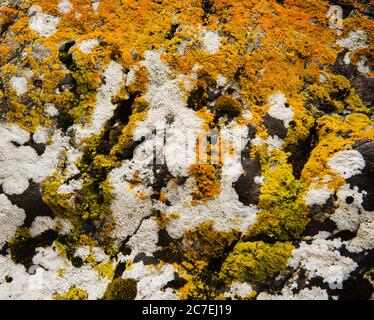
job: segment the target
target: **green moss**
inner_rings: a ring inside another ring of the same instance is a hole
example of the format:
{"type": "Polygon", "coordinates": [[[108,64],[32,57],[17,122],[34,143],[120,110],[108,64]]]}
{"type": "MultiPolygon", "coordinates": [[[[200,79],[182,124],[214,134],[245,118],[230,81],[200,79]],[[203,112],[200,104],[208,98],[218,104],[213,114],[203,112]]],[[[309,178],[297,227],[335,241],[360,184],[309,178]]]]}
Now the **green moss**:
{"type": "Polygon", "coordinates": [[[88,300],[88,293],[85,291],[79,288],[73,287],[71,287],[68,291],[63,294],[57,294],[53,296],[53,299],[56,300],[88,300]]]}
{"type": "Polygon", "coordinates": [[[233,251],[222,265],[221,276],[228,281],[237,280],[241,282],[260,283],[266,280],[274,278],[278,274],[286,269],[288,260],[294,247],[289,243],[282,243],[268,244],[260,241],[258,242],[241,242],[236,245],[233,251]]]}
{"type": "Polygon", "coordinates": [[[116,278],[109,284],[103,297],[104,300],[133,300],[136,298],[137,292],[137,284],[136,280],[132,279],[128,279],[116,278]]]}
{"type": "Polygon", "coordinates": [[[225,115],[225,114],[230,116],[235,117],[241,114],[242,110],[242,108],[241,103],[231,97],[232,96],[225,95],[218,98],[215,103],[214,108],[219,116],[225,115]]]}

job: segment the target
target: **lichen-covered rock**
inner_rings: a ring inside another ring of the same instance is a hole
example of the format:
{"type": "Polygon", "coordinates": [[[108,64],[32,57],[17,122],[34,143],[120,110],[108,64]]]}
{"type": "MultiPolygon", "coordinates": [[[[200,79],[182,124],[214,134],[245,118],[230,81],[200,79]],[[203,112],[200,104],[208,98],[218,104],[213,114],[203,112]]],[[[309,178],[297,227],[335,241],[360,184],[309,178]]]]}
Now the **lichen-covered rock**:
{"type": "Polygon", "coordinates": [[[374,212],[374,128],[373,124],[374,66],[373,52],[374,26],[372,1],[260,0],[156,0],[129,1],[85,0],[6,0],[0,2],[0,299],[46,299],[69,300],[98,299],[371,299],[373,294],[374,212]],[[335,17],[331,5],[341,6],[342,17],[335,17]]]}

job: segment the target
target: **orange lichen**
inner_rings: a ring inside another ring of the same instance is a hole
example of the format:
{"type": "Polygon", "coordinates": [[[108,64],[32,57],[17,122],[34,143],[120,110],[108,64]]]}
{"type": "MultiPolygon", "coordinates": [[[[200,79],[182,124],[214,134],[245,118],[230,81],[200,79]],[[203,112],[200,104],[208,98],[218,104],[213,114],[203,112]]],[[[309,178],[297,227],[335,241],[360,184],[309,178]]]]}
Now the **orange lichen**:
{"type": "Polygon", "coordinates": [[[217,173],[215,167],[211,164],[195,164],[190,167],[189,174],[191,177],[195,178],[196,182],[196,188],[193,192],[193,198],[196,203],[201,202],[205,202],[219,195],[220,193],[220,184],[216,177],[217,173]]]}
{"type": "MultiPolygon", "coordinates": [[[[77,164],[83,187],[70,195],[59,194],[58,189],[67,177],[67,160],[63,158],[56,172],[43,183],[43,200],[60,216],[70,219],[74,226],[74,243],[95,241],[90,236],[82,237],[79,233],[88,220],[95,225],[106,224],[99,232],[105,241],[110,237],[112,192],[108,177],[109,171],[131,157],[135,147],[134,134],[137,125],[147,117],[149,76],[142,61],[147,50],[160,51],[162,60],[170,67],[171,79],[184,75],[194,87],[191,92],[181,85],[188,105],[203,122],[200,138],[205,139],[210,129],[219,130],[235,117],[238,124],[255,126],[257,136],[264,139],[270,137],[263,120],[269,109],[267,102],[271,94],[283,92],[294,114],[283,145],[292,151],[312,136],[312,129],[316,131],[315,144],[300,176],[296,177],[290,162],[292,154],[279,150],[270,151],[266,146],[252,146],[251,156],[260,158],[263,181],[259,198],[257,219],[245,235],[249,241],[241,241],[232,249],[240,237],[239,232],[216,232],[210,222],[186,233],[182,250],[176,244],[174,262],[183,252],[184,256],[175,264],[187,282],[178,292],[182,298],[210,298],[223,297],[215,288],[233,280],[260,282],[269,280],[284,270],[293,247],[285,241],[299,240],[308,220],[309,210],[304,203],[303,196],[312,183],[328,180],[328,186],[334,191],[346,181],[328,167],[328,161],[336,152],[351,148],[352,144],[361,139],[374,139],[373,122],[369,118],[370,112],[346,78],[331,74],[330,68],[342,50],[336,43],[338,33],[328,26],[327,12],[330,4],[327,0],[244,1],[232,0],[207,1],[189,0],[126,0],[100,1],[97,13],[92,6],[92,0],[70,0],[73,9],[67,14],[59,13],[56,0],[29,0],[0,9],[0,67],[0,103],[7,120],[31,132],[40,126],[60,126],[59,122],[67,122],[65,129],[74,123],[84,125],[90,123],[100,84],[104,82],[102,72],[111,60],[119,63],[123,70],[122,89],[111,102],[127,109],[129,116],[114,125],[107,123],[103,129],[82,142],[83,155],[77,164]],[[28,26],[30,19],[26,12],[31,5],[37,5],[45,13],[60,17],[56,32],[48,37],[41,37],[28,26]],[[12,76],[24,76],[27,80],[27,94],[19,96],[9,84],[12,76]],[[214,53],[205,50],[204,37],[209,30],[219,36],[219,49],[214,53]],[[96,39],[98,45],[89,53],[82,52],[79,45],[83,40],[96,39]],[[54,104],[59,114],[57,120],[46,113],[47,104],[54,104]],[[61,85],[66,76],[71,77],[74,89],[68,89],[61,85]],[[227,79],[227,87],[218,89],[219,75],[227,79]],[[247,120],[243,111],[251,111],[252,118],[247,120]],[[131,106],[121,106],[121,102],[133,101],[131,106]],[[212,272],[218,257],[221,264],[212,272]],[[129,71],[133,71],[133,80],[128,77],[129,71]],[[73,47],[64,49],[66,42],[73,47]],[[319,80],[323,74],[327,81],[319,80]]],[[[218,136],[217,141],[207,143],[203,151],[196,145],[197,163],[190,167],[189,174],[196,182],[192,205],[202,205],[220,195],[220,173],[226,154],[234,155],[234,148],[218,136]],[[206,153],[206,163],[200,163],[202,151],[206,153]]],[[[351,0],[346,1],[359,11],[344,20],[343,38],[353,30],[362,30],[367,36],[367,45],[351,53],[351,62],[356,65],[364,57],[373,71],[374,21],[361,14],[364,4],[351,0]]],[[[127,298],[136,296],[136,284],[133,280],[120,281],[109,286],[105,298],[127,298]]],[[[155,216],[160,229],[168,225],[165,212],[155,216]]],[[[133,187],[143,183],[136,172],[131,182],[133,187]]],[[[167,202],[167,196],[158,191],[160,202],[167,202]]],[[[138,192],[139,199],[148,199],[148,193],[138,192]]],[[[178,213],[168,214],[170,219],[178,218],[178,213]]],[[[108,271],[107,265],[102,265],[101,272],[108,271]]],[[[72,290],[72,294],[82,295],[78,290],[72,290]]],[[[170,186],[176,185],[176,179],[170,181],[170,186]]],[[[372,71],[366,76],[373,77],[372,71]]]]}
{"type": "Polygon", "coordinates": [[[366,115],[359,113],[354,113],[343,119],[337,115],[320,117],[317,122],[319,137],[319,142],[312,151],[308,161],[305,165],[302,174],[302,179],[309,184],[317,178],[320,178],[320,182],[322,182],[322,178],[327,175],[335,178],[327,184],[334,189],[335,189],[344,183],[344,179],[331,170],[327,163],[334,153],[349,148],[356,141],[364,139],[374,139],[374,132],[372,128],[372,122],[366,115]]]}

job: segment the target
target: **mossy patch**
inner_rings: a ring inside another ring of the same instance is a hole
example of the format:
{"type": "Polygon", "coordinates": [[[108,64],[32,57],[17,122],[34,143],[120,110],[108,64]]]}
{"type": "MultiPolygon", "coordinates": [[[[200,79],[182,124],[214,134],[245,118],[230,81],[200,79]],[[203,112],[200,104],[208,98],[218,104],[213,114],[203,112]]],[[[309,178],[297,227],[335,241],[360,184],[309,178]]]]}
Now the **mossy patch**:
{"type": "Polygon", "coordinates": [[[226,95],[225,95],[218,98],[215,103],[214,108],[218,116],[227,115],[233,117],[239,116],[242,112],[242,108],[241,103],[230,96],[226,95]]]}
{"type": "Polygon", "coordinates": [[[133,300],[136,298],[137,292],[137,284],[136,280],[129,278],[128,279],[116,278],[109,284],[103,297],[103,300],[133,300]]]}

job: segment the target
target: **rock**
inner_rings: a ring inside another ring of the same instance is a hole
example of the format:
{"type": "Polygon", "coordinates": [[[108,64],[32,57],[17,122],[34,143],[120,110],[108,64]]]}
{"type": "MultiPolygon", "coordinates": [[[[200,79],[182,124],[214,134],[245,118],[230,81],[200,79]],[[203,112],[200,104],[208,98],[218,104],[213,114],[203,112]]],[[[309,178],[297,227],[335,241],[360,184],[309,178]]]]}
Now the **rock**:
{"type": "Polygon", "coordinates": [[[39,0],[37,6],[28,1],[3,1],[0,5],[0,299],[245,299],[370,299],[373,292],[371,273],[373,254],[374,193],[373,186],[374,141],[373,124],[373,34],[372,6],[364,1],[340,1],[344,28],[326,24],[328,1],[266,1],[235,1],[195,1],[193,8],[187,1],[135,1],[116,2],[93,0],[89,4],[68,0],[39,0]]]}

